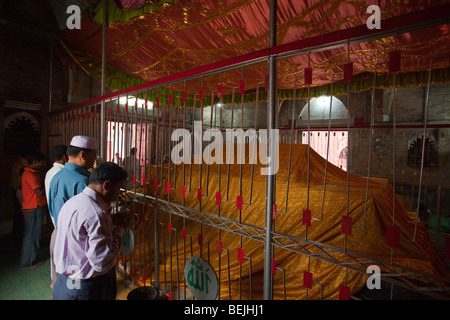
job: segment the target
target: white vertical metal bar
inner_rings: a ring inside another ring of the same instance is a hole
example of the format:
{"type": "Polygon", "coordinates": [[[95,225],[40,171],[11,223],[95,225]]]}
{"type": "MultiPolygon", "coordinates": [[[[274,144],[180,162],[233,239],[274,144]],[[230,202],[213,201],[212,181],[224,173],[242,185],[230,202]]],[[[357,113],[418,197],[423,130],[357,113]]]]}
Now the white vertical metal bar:
{"type": "MultiPolygon", "coordinates": [[[[395,157],[396,149],[396,107],[397,103],[396,94],[397,91],[396,86],[396,77],[397,73],[394,73],[393,80],[394,81],[393,86],[393,91],[394,95],[393,100],[393,108],[392,112],[393,116],[392,125],[393,128],[392,139],[392,192],[393,201],[392,202],[392,208],[393,212],[392,221],[392,225],[395,225],[396,208],[396,185],[395,187],[396,181],[396,155],[395,157]]],[[[397,48],[397,34],[395,34],[395,47],[395,51],[397,48]]]]}
{"type": "MultiPolygon", "coordinates": [[[[266,232],[264,258],[264,293],[263,295],[265,300],[272,300],[272,276],[271,269],[273,249],[272,239],[273,221],[274,186],[275,175],[269,174],[266,177],[266,197],[265,220],[265,230],[266,232]]],[[[267,130],[275,129],[276,103],[276,76],[277,69],[275,56],[269,55],[268,78],[268,95],[267,118],[267,130]]],[[[277,0],[270,0],[270,42],[269,46],[272,47],[276,45],[276,28],[277,0]]],[[[271,145],[275,142],[271,141],[271,136],[272,135],[268,134],[268,150],[272,150],[271,145]]]]}
{"type": "Polygon", "coordinates": [[[328,172],[329,150],[330,140],[331,126],[332,108],[334,81],[334,76],[337,75],[341,74],[341,72],[337,73],[332,73],[332,78],[330,90],[330,97],[329,112],[328,127],[327,136],[326,155],[324,179],[323,195],[322,200],[321,210],[320,217],[319,219],[315,218],[312,218],[312,220],[321,221],[322,219],[324,207],[326,193],[327,177],[328,172]]]}
{"type": "MultiPolygon", "coordinates": [[[[307,85],[307,146],[308,144],[307,153],[307,190],[306,209],[309,210],[310,190],[310,155],[311,133],[310,112],[310,89],[311,85],[309,82],[307,85]]],[[[308,237],[308,227],[305,227],[305,239],[309,238],[308,237]]],[[[310,52],[308,52],[308,68],[310,68],[310,52]]]]}
{"type": "MultiPolygon", "coordinates": [[[[350,113],[349,109],[350,101],[349,97],[350,93],[350,81],[347,81],[347,94],[346,98],[347,98],[346,102],[347,112],[347,150],[346,171],[346,187],[347,187],[346,191],[347,195],[346,204],[346,216],[350,215],[349,214],[349,207],[350,195],[349,197],[350,189],[350,183],[349,162],[348,156],[349,152],[349,147],[350,125],[350,113]]],[[[350,63],[350,52],[349,43],[347,43],[347,63],[350,63]]],[[[345,235],[344,246],[344,250],[346,250],[347,246],[347,235],[345,235]]],[[[346,276],[347,274],[347,268],[346,270],[346,276]]]]}
{"type": "MultiPolygon", "coordinates": [[[[106,62],[106,32],[108,20],[108,0],[103,0],[103,13],[102,36],[102,57],[101,80],[101,96],[104,96],[105,92],[105,84],[106,62]]],[[[100,146],[100,156],[104,162],[106,160],[105,149],[106,144],[105,131],[105,102],[103,98],[101,101],[101,110],[100,133],[101,137],[100,146]]]]}

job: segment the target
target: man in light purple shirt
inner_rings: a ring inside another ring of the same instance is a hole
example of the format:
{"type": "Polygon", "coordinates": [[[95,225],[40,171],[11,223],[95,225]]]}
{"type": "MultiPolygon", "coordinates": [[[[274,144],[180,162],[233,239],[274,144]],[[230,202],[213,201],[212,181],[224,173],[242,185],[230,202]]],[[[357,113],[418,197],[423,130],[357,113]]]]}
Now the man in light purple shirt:
{"type": "Polygon", "coordinates": [[[124,186],[128,173],[116,164],[111,162],[104,162],[94,169],[89,178],[89,184],[82,192],[68,200],[62,207],[58,217],[58,230],[54,251],[54,261],[58,276],[53,289],[53,300],[62,300],[85,299],[89,300],[116,299],[116,283],[115,262],[120,248],[124,231],[130,223],[130,214],[120,214],[110,215],[110,202],[116,199],[120,192],[120,188],[124,186]]]}

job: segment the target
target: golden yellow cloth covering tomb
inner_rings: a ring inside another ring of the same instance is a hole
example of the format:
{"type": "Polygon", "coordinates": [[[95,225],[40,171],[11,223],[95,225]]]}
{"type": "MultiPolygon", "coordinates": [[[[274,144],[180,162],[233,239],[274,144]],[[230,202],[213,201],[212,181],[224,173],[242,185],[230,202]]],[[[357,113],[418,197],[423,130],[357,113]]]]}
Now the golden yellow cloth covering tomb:
{"type": "MultiPolygon", "coordinates": [[[[375,261],[381,261],[378,265],[383,273],[405,274],[398,279],[412,285],[415,280],[435,286],[443,286],[438,277],[450,278],[432,246],[427,230],[420,222],[416,223],[416,212],[407,212],[397,198],[393,209],[393,189],[386,179],[370,178],[367,185],[367,178],[350,174],[329,163],[313,150],[309,148],[309,168],[308,163],[308,145],[292,144],[292,149],[287,212],[285,203],[289,169],[290,144],[279,144],[280,165],[276,177],[276,209],[286,213],[277,213],[274,222],[274,243],[283,241],[283,234],[298,240],[296,245],[288,241],[282,242],[310,253],[303,254],[274,245],[274,257],[277,269],[273,277],[273,299],[338,299],[341,285],[349,287],[352,294],[363,288],[369,275],[352,270],[352,266],[364,270],[375,261]],[[396,248],[387,244],[387,228],[394,225],[399,229],[399,244],[396,248]],[[305,270],[311,273],[313,282],[311,289],[304,287],[303,277],[305,270]],[[302,222],[304,209],[311,210],[311,226],[305,226],[302,222]],[[343,216],[351,217],[352,229],[342,233],[343,216]],[[279,271],[284,270],[285,282],[279,271]],[[372,263],[367,263],[365,257],[370,257],[372,263]],[[410,269],[417,271],[419,275],[411,273],[410,269]],[[324,183],[326,174],[326,185],[324,197],[324,183]]],[[[137,197],[140,193],[170,204],[181,205],[225,219],[231,219],[242,225],[265,230],[266,176],[260,174],[261,162],[253,166],[254,176],[251,180],[252,166],[249,162],[247,147],[245,164],[240,164],[220,165],[220,190],[219,185],[219,164],[186,164],[182,165],[166,164],[162,166],[154,165],[147,171],[147,189],[128,190],[129,197],[137,197]],[[236,198],[241,195],[243,200],[242,211],[238,210],[236,198]],[[168,194],[166,186],[169,176],[172,190],[168,194]],[[216,202],[217,191],[221,192],[220,207],[216,202]],[[198,200],[200,182],[203,196],[198,200]],[[183,199],[181,190],[183,183],[186,191],[183,199]],[[158,180],[159,186],[155,192],[154,180],[158,180]],[[228,200],[226,196],[228,176],[229,180],[228,200]],[[250,201],[250,190],[252,190],[251,205],[247,205],[250,201]]],[[[219,256],[220,260],[220,299],[228,299],[231,291],[231,299],[263,299],[264,242],[206,225],[181,216],[160,211],[159,215],[160,237],[165,237],[165,244],[160,243],[159,269],[161,286],[172,284],[179,278],[179,286],[184,287],[183,276],[184,261],[192,255],[203,255],[219,274],[219,256]],[[225,249],[220,255],[216,249],[216,243],[219,238],[219,231],[221,244],[229,253],[229,272],[225,249]],[[238,248],[242,254],[252,259],[238,261],[238,248]],[[197,237],[200,232],[203,240],[201,249],[197,237]],[[172,232],[170,246],[168,226],[177,233],[172,232]],[[249,270],[250,266],[252,287],[250,291],[249,270]]],[[[142,224],[134,231],[151,230],[151,234],[145,235],[137,241],[135,252],[141,273],[133,272],[134,280],[138,285],[149,285],[154,270],[153,257],[153,241],[148,245],[143,243],[153,239],[153,207],[136,204],[133,211],[145,210],[138,220],[142,224]],[[152,263],[145,261],[143,255],[152,257],[152,263]]]]}

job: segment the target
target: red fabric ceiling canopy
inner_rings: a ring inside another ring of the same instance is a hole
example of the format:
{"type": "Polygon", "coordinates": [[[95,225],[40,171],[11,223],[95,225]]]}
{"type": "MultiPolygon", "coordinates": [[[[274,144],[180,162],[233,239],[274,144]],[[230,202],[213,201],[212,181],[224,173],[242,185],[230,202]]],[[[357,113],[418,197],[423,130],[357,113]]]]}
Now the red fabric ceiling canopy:
{"type": "MultiPolygon", "coordinates": [[[[270,0],[180,0],[158,5],[154,1],[134,0],[116,0],[109,2],[109,24],[107,29],[106,56],[108,86],[116,90],[151,81],[222,61],[269,49],[269,22],[270,0]]],[[[386,60],[390,51],[396,49],[402,51],[402,73],[428,70],[430,57],[450,54],[449,24],[442,24],[428,29],[409,32],[359,43],[354,43],[322,51],[278,59],[278,88],[293,88],[295,77],[303,75],[303,69],[309,65],[313,68],[313,86],[319,86],[330,82],[333,74],[342,70],[342,64],[352,61],[355,75],[374,71],[375,63],[386,60]]],[[[365,26],[368,16],[367,7],[375,1],[327,0],[278,0],[277,17],[277,46],[331,34],[334,32],[351,28],[365,26]]],[[[102,10],[101,1],[82,20],[81,29],[67,30],[61,34],[60,41],[65,54],[76,62],[78,66],[99,80],[102,42],[102,10]]],[[[440,6],[448,10],[450,0],[431,0],[389,1],[381,0],[377,2],[381,10],[381,20],[389,19],[440,6]]],[[[229,88],[236,85],[241,77],[254,84],[263,80],[268,69],[265,62],[205,79],[206,84],[216,86],[219,81],[229,88]]],[[[448,69],[448,61],[441,66],[448,69]]]]}

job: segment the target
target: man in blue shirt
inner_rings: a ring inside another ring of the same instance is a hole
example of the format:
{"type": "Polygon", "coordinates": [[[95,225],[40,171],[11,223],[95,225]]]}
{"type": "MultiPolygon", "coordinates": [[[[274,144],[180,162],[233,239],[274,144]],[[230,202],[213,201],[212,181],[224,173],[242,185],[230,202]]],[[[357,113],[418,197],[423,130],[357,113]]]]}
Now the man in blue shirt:
{"type": "MultiPolygon", "coordinates": [[[[57,219],[61,208],[68,199],[82,192],[89,182],[90,173],[88,169],[92,168],[97,156],[97,144],[96,140],[85,136],[79,135],[73,137],[71,142],[67,149],[68,160],[60,171],[54,175],[50,183],[47,200],[48,204],[49,212],[55,224],[55,228],[52,234],[52,238],[56,239],[57,231],[57,219]]],[[[50,249],[51,257],[53,254],[54,244],[51,244],[50,249]]],[[[52,273],[52,287],[56,280],[55,276],[52,273]]]]}
{"type": "Polygon", "coordinates": [[[74,136],[67,150],[68,160],[65,164],[64,168],[55,175],[51,181],[49,191],[49,197],[48,202],[50,214],[53,219],[56,226],[59,212],[64,203],[73,196],[83,191],[86,186],[88,185],[90,173],[88,169],[92,168],[97,156],[97,144],[96,140],[89,137],[78,135],[79,136],[74,136]]]}

